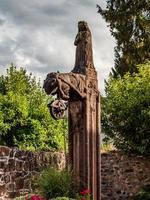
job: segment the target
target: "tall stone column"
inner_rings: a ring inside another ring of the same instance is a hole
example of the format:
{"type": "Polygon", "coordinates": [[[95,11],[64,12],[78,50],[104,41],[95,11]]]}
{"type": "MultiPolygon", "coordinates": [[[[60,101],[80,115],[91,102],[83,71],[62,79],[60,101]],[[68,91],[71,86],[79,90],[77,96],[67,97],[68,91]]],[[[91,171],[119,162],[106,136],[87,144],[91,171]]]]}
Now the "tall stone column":
{"type": "Polygon", "coordinates": [[[57,101],[53,102],[54,109],[56,116],[60,116],[64,112],[63,108],[64,104],[60,99],[67,100],[68,102],[68,115],[69,129],[68,133],[69,139],[69,163],[74,173],[75,181],[79,187],[80,191],[86,189],[91,189],[92,199],[95,200],[100,200],[100,133],[100,97],[98,89],[97,73],[96,73],[93,61],[92,42],[92,38],[90,30],[86,22],[80,21],[78,24],[78,32],[74,43],[76,46],[76,56],[74,69],[69,73],[52,73],[48,74],[46,79],[44,82],[44,88],[47,94],[53,95],[57,94],[58,98],[57,101]]]}
{"type": "Polygon", "coordinates": [[[91,190],[94,200],[100,200],[100,98],[98,88],[97,74],[94,67],[93,61],[92,44],[91,33],[86,22],[82,21],[78,23],[78,28],[79,30],[75,40],[76,50],[76,55],[75,66],[72,72],[81,74],[85,75],[86,97],[82,99],[76,96],[72,93],[69,100],[69,148],[70,162],[74,172],[77,181],[80,187],[80,190],[87,188],[91,190]]]}

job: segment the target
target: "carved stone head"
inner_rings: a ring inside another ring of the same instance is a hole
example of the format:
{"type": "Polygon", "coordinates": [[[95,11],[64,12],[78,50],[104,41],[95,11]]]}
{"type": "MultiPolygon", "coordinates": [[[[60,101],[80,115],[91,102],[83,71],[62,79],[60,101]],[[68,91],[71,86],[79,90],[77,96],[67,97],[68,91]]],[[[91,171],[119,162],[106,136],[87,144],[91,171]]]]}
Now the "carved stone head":
{"type": "Polygon", "coordinates": [[[56,77],[57,73],[49,73],[44,81],[44,83],[43,88],[44,88],[46,93],[49,95],[49,94],[53,95],[57,94],[58,88],[57,80],[56,77]]]}
{"type": "Polygon", "coordinates": [[[78,23],[78,27],[79,31],[85,31],[89,29],[88,26],[87,22],[83,21],[79,21],[78,23]]]}
{"type": "Polygon", "coordinates": [[[56,95],[56,93],[59,97],[60,98],[64,100],[68,100],[69,99],[69,95],[70,87],[69,83],[65,82],[68,80],[64,81],[62,79],[66,80],[65,79],[69,76],[67,75],[56,73],[49,73],[46,78],[44,82],[43,89],[44,87],[45,92],[49,95],[56,95]]]}

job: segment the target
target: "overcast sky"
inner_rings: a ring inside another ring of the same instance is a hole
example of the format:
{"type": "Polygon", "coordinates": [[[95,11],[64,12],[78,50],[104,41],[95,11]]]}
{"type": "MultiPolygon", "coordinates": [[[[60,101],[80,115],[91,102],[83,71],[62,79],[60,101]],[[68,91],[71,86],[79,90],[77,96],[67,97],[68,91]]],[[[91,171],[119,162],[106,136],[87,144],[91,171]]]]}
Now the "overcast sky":
{"type": "Polygon", "coordinates": [[[96,3],[104,7],[105,5],[105,0],[27,0],[0,0],[0,73],[5,73],[6,69],[11,62],[18,66],[22,66],[26,68],[28,72],[32,72],[35,76],[39,77],[43,80],[48,72],[57,71],[64,72],[68,72],[73,69],[75,58],[75,46],[73,45],[75,37],[77,33],[77,24],[79,20],[83,20],[87,21],[91,30],[93,37],[93,46],[95,67],[98,72],[99,86],[101,92],[103,93],[104,89],[104,79],[107,78],[114,61],[114,52],[113,50],[115,43],[105,22],[97,12],[96,3]]]}

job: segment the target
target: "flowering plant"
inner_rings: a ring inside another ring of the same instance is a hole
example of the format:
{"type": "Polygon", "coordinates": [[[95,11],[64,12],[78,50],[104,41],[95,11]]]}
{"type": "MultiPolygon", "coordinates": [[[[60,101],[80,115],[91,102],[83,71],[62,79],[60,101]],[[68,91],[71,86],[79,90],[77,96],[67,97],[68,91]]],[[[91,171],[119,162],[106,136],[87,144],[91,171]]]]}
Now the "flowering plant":
{"type": "Polygon", "coordinates": [[[80,192],[79,199],[82,200],[90,200],[91,193],[90,189],[84,189],[84,190],[80,192]]]}
{"type": "Polygon", "coordinates": [[[29,195],[25,197],[25,200],[46,200],[46,199],[40,196],[36,195],[29,195]]]}

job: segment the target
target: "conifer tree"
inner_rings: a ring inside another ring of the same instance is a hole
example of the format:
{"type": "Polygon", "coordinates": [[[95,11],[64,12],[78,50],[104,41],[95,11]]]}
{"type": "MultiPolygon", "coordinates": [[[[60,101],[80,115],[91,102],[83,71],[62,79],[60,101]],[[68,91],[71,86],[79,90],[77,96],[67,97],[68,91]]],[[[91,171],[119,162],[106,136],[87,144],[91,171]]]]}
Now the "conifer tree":
{"type": "Polygon", "coordinates": [[[119,73],[122,77],[126,72],[132,73],[137,71],[136,64],[141,64],[146,62],[146,61],[150,60],[150,0],[107,0],[107,4],[106,9],[102,9],[102,7],[98,5],[98,12],[105,20],[110,28],[111,34],[116,39],[115,56],[115,65],[112,70],[112,74],[115,78],[119,73]]]}

